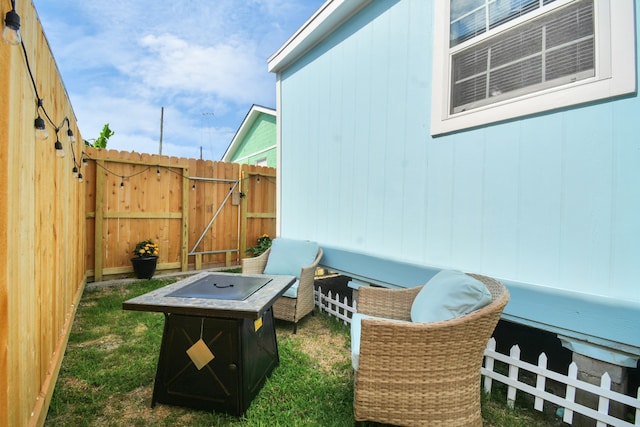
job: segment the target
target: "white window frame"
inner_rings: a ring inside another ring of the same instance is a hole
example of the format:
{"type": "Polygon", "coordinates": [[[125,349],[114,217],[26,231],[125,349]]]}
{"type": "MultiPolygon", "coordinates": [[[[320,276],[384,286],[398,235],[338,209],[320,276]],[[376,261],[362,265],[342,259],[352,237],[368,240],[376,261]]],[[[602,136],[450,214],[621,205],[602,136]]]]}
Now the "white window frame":
{"type": "Polygon", "coordinates": [[[557,8],[565,6],[576,0],[560,0],[552,3],[547,7],[509,22],[450,49],[449,44],[449,0],[439,0],[434,2],[434,34],[431,127],[431,136],[439,135],[565,107],[632,93],[636,91],[636,65],[634,0],[594,0],[595,30],[595,76],[563,85],[546,89],[456,113],[450,113],[451,71],[451,54],[461,47],[487,40],[499,33],[557,8]]]}

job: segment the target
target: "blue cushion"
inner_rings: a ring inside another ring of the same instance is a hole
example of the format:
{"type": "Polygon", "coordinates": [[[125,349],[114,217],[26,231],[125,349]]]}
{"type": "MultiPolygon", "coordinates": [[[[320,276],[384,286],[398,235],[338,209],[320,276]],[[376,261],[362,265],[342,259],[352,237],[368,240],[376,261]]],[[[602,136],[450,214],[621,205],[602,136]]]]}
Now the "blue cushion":
{"type": "Polygon", "coordinates": [[[364,318],[374,318],[376,317],[358,313],[354,313],[351,320],[351,356],[353,369],[356,370],[358,369],[359,357],[360,344],[361,332],[361,320],[364,318]]]}
{"type": "Polygon", "coordinates": [[[273,240],[266,266],[265,265],[264,274],[284,275],[291,275],[299,278],[302,268],[313,263],[318,253],[319,247],[316,242],[298,240],[282,238],[277,238],[273,240]]]}
{"type": "Polygon", "coordinates": [[[414,300],[411,310],[411,318],[413,322],[434,322],[452,319],[461,316],[488,305],[492,300],[491,294],[484,284],[478,280],[462,272],[453,270],[442,270],[430,279],[423,287],[414,300]]]}
{"type": "Polygon", "coordinates": [[[297,294],[299,282],[299,280],[296,280],[293,285],[286,290],[283,295],[285,297],[293,298],[297,298],[297,294]]]}

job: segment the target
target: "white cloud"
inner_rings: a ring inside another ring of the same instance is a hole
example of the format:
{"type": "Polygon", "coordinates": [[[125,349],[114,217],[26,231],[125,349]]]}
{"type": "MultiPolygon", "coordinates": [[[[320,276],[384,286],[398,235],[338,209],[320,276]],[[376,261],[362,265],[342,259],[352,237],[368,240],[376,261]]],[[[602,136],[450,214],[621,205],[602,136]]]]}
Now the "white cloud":
{"type": "Polygon", "coordinates": [[[222,43],[209,47],[191,44],[173,35],[166,34],[159,36],[147,35],[141,41],[142,46],[146,48],[148,54],[143,56],[137,61],[127,66],[129,74],[140,77],[146,85],[173,91],[212,94],[221,98],[238,102],[252,102],[257,95],[263,96],[265,90],[274,91],[276,87],[268,87],[271,79],[264,72],[263,58],[256,55],[255,48],[251,43],[240,44],[222,43]]]}
{"type": "Polygon", "coordinates": [[[109,148],[129,151],[156,152],[159,144],[160,108],[165,107],[163,154],[192,157],[199,157],[201,146],[204,158],[216,160],[221,157],[252,104],[275,106],[275,76],[267,72],[267,59],[325,0],[193,0],[187,3],[165,0],[112,0],[108,2],[79,0],[33,0],[70,96],[80,131],[86,140],[97,137],[104,124],[109,123],[115,134],[109,142],[109,148]]]}

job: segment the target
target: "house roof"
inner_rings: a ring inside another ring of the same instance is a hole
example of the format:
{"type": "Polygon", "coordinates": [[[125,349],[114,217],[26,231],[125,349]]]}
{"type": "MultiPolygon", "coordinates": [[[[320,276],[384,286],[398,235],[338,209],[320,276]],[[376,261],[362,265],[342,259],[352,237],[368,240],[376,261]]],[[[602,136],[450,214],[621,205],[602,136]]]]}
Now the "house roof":
{"type": "Polygon", "coordinates": [[[223,156],[221,160],[226,162],[230,162],[246,136],[261,113],[267,114],[276,117],[276,110],[271,108],[266,107],[253,104],[234,136],[223,156]]]}
{"type": "Polygon", "coordinates": [[[373,0],[327,0],[296,32],[293,36],[286,41],[268,60],[268,71],[277,73],[284,69],[311,49],[323,40],[349,18],[354,15],[373,0]]]}

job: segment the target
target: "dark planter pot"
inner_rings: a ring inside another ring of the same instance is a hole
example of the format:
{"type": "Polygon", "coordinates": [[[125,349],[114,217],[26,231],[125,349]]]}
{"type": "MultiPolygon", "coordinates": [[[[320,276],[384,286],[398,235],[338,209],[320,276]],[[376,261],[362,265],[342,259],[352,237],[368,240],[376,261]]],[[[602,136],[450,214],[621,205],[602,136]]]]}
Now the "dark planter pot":
{"type": "Polygon", "coordinates": [[[155,272],[158,256],[150,256],[148,257],[137,257],[131,258],[132,265],[137,278],[140,279],[151,279],[155,272]]]}

